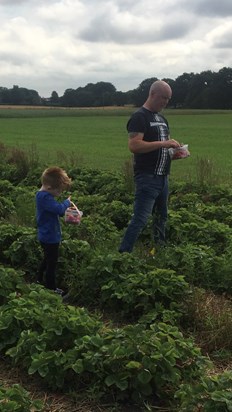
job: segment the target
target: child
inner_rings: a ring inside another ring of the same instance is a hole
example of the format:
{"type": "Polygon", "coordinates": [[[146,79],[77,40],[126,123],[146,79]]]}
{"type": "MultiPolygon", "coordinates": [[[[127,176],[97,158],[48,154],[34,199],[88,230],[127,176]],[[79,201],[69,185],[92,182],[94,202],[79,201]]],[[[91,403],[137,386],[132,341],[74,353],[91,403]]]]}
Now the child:
{"type": "Polygon", "coordinates": [[[36,194],[36,218],[37,222],[38,238],[42,247],[44,256],[39,268],[37,281],[42,284],[43,280],[43,276],[45,271],[45,284],[46,288],[50,289],[63,296],[64,292],[60,289],[56,288],[56,277],[55,273],[58,259],[58,255],[59,245],[61,241],[61,231],[59,217],[64,215],[65,211],[71,204],[70,197],[60,203],[55,200],[64,190],[69,188],[71,184],[71,180],[63,169],[56,167],[50,167],[44,171],[41,178],[42,186],[40,190],[36,194]]]}

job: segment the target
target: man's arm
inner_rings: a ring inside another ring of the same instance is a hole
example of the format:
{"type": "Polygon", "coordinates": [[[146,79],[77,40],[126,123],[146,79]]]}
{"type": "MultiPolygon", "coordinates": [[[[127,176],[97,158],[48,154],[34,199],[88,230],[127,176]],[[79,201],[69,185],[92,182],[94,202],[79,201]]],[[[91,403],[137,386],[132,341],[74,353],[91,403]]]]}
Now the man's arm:
{"type": "Polygon", "coordinates": [[[147,153],[162,148],[176,148],[180,146],[180,143],[173,139],[162,141],[158,141],[148,142],[143,140],[144,135],[143,133],[135,132],[130,132],[129,135],[129,139],[128,144],[129,150],[133,153],[147,153]]]}

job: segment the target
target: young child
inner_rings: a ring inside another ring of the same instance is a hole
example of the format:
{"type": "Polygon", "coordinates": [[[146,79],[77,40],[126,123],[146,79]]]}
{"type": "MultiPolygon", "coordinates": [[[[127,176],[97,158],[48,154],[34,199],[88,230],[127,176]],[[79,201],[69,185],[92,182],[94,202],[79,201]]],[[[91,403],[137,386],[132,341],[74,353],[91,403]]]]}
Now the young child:
{"type": "Polygon", "coordinates": [[[42,186],[36,194],[36,215],[38,236],[43,252],[43,259],[39,267],[37,282],[42,284],[44,272],[45,274],[45,284],[46,288],[50,289],[63,296],[64,292],[60,289],[56,288],[56,269],[58,258],[59,247],[61,240],[61,231],[59,217],[64,215],[65,211],[71,204],[70,197],[60,203],[55,200],[63,191],[69,188],[71,184],[71,180],[63,169],[56,167],[50,167],[44,171],[41,178],[42,186]]]}

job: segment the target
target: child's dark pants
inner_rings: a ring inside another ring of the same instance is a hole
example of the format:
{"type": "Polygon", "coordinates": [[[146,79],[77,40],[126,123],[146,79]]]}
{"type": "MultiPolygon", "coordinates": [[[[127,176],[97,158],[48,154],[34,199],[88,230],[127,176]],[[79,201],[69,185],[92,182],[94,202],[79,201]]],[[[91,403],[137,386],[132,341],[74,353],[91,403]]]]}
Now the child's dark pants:
{"type": "Polygon", "coordinates": [[[59,243],[50,244],[46,244],[42,242],[40,242],[44,255],[43,260],[40,265],[38,275],[38,281],[42,283],[43,281],[43,275],[45,271],[45,284],[46,288],[54,290],[56,289],[56,273],[55,275],[58,259],[59,243]]]}

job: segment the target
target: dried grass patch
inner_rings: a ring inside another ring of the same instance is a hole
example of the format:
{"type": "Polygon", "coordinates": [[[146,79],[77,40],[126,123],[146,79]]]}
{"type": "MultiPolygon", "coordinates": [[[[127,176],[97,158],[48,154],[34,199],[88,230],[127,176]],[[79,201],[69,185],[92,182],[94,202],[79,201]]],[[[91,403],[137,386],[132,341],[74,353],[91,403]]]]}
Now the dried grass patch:
{"type": "Polygon", "coordinates": [[[215,351],[225,350],[232,351],[232,300],[224,295],[215,295],[213,292],[195,288],[197,289],[194,289],[189,314],[192,321],[192,326],[197,343],[205,353],[211,353],[215,351]]]}

